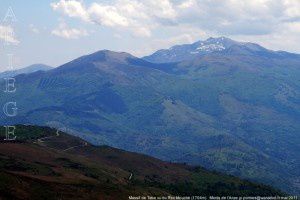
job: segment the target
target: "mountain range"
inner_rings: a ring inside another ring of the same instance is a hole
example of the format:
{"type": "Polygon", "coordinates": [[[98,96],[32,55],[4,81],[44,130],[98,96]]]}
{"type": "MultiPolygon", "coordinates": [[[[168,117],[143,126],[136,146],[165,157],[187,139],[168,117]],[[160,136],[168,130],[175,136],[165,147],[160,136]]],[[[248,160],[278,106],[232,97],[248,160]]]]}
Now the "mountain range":
{"type": "Polygon", "coordinates": [[[292,194],[300,194],[300,158],[299,154],[300,144],[300,56],[292,53],[268,50],[256,44],[238,42],[223,37],[210,39],[192,44],[175,46],[167,50],[161,50],[147,57],[138,58],[124,52],[100,51],[76,59],[57,68],[47,71],[39,71],[28,74],[16,75],[17,93],[1,95],[0,99],[1,105],[12,100],[16,101],[18,106],[18,116],[11,118],[1,115],[0,124],[32,124],[55,127],[64,127],[69,133],[82,138],[96,145],[107,145],[127,150],[146,154],[167,161],[186,163],[193,165],[200,165],[204,167],[273,186],[292,194]]]}
{"type": "MultiPolygon", "coordinates": [[[[206,170],[204,168],[166,162],[147,156],[121,150],[106,146],[95,146],[81,139],[57,130],[46,127],[28,126],[23,125],[16,128],[17,141],[11,142],[0,142],[0,198],[4,200],[19,199],[37,200],[44,199],[83,199],[116,200],[129,199],[129,196],[137,197],[142,196],[192,196],[196,195],[207,196],[213,195],[218,196],[283,196],[283,193],[268,186],[253,183],[230,176],[206,170]]],[[[0,130],[3,134],[5,130],[1,126],[0,130]]],[[[1,140],[5,135],[0,135],[1,140]]]]}
{"type": "Polygon", "coordinates": [[[143,57],[143,59],[154,63],[180,62],[185,60],[189,60],[213,54],[229,55],[233,55],[235,54],[240,56],[245,55],[243,56],[251,55],[257,57],[272,58],[295,58],[299,59],[299,55],[286,52],[282,51],[275,51],[269,50],[257,44],[248,42],[238,42],[225,37],[215,38],[212,37],[204,41],[198,41],[192,44],[188,44],[178,45],[172,47],[168,49],[163,49],[157,51],[151,55],[143,57]]]}
{"type": "Polygon", "coordinates": [[[32,73],[38,71],[46,71],[54,68],[44,64],[34,64],[20,69],[15,70],[5,71],[0,73],[0,78],[2,79],[8,77],[13,77],[20,74],[27,74],[32,73]]]}

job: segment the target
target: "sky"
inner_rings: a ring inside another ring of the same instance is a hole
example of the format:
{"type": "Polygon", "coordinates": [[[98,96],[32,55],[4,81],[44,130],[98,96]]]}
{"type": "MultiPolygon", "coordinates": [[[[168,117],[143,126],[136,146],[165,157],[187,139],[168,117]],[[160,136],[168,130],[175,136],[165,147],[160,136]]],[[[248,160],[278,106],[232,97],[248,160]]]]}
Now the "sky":
{"type": "Polygon", "coordinates": [[[190,43],[212,37],[218,37],[223,36],[240,41],[254,42],[273,50],[282,50],[296,53],[300,53],[300,0],[294,0],[168,0],[44,0],[40,1],[32,0],[1,0],[0,5],[0,71],[22,68],[35,63],[43,63],[55,67],[63,64],[80,56],[104,49],[127,52],[139,57],[148,55],[159,49],[172,47],[172,45],[190,43]]]}

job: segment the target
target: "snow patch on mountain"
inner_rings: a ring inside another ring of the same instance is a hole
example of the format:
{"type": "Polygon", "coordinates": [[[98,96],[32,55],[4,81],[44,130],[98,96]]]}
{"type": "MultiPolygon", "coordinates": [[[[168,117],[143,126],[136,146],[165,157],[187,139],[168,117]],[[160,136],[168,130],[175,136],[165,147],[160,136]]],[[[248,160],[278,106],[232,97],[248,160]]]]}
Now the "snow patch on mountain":
{"type": "Polygon", "coordinates": [[[197,48],[197,50],[210,52],[215,51],[221,51],[225,49],[227,49],[221,44],[210,44],[206,45],[200,46],[197,48]]]}

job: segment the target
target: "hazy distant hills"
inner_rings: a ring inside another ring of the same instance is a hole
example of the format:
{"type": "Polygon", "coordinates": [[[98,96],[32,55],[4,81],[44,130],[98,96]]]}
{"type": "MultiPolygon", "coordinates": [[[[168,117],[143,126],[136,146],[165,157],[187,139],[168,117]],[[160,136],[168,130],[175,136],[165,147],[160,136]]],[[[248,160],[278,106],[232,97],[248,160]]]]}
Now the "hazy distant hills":
{"type": "Polygon", "coordinates": [[[53,69],[53,68],[47,65],[41,64],[35,64],[31,65],[27,67],[16,70],[2,72],[0,73],[0,77],[1,79],[7,77],[13,77],[20,74],[25,74],[32,73],[38,71],[46,71],[52,69],[53,69]]]}
{"type": "MultiPolygon", "coordinates": [[[[193,167],[181,164],[174,164],[136,153],[132,153],[106,146],[94,146],[80,139],[46,127],[26,126],[18,126],[16,130],[16,134],[18,138],[16,142],[0,142],[0,198],[4,200],[17,199],[28,199],[32,200],[39,199],[87,199],[124,200],[131,196],[145,196],[149,195],[158,196],[181,195],[179,196],[193,195],[210,196],[208,195],[221,196],[270,196],[283,195],[282,193],[270,187],[245,181],[235,177],[209,171],[199,167],[193,167]]],[[[1,127],[1,134],[5,130],[1,127]]]]}
{"type": "Polygon", "coordinates": [[[169,55],[162,59],[169,63],[151,63],[156,60],[146,56],[147,61],[128,54],[105,50],[81,57],[52,70],[18,75],[15,80],[19,85],[17,93],[8,95],[1,95],[0,100],[1,105],[12,99],[16,101],[19,108],[19,115],[13,119],[1,115],[0,123],[26,123],[42,125],[65,126],[71,133],[79,136],[95,144],[105,144],[127,150],[144,153],[165,160],[185,162],[228,173],[241,177],[266,183],[291,193],[300,193],[300,158],[299,154],[300,144],[300,62],[299,55],[268,50],[255,44],[241,43],[223,38],[211,38],[198,49],[200,55],[190,57],[190,53],[180,53],[181,58],[172,59],[169,55]],[[212,40],[223,41],[224,48],[212,45],[212,40]]]}

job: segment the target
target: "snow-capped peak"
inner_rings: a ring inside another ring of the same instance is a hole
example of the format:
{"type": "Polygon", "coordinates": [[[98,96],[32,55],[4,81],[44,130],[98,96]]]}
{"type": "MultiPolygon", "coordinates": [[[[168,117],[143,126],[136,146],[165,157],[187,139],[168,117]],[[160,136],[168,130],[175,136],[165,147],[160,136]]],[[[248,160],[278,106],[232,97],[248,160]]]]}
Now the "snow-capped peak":
{"type": "Polygon", "coordinates": [[[216,44],[203,44],[196,48],[197,50],[210,52],[215,51],[221,51],[225,49],[227,49],[222,45],[224,44],[220,44],[218,41],[216,44]]]}
{"type": "Polygon", "coordinates": [[[198,41],[192,44],[188,44],[176,45],[168,49],[160,50],[149,56],[145,56],[147,57],[143,58],[152,62],[174,62],[191,59],[199,56],[203,56],[212,53],[216,53],[221,54],[224,52],[231,53],[234,51],[264,51],[266,50],[258,45],[244,42],[238,42],[225,37],[221,37],[215,38],[211,37],[206,40],[198,41]]]}
{"type": "Polygon", "coordinates": [[[195,47],[196,48],[189,52],[192,54],[203,53],[217,52],[225,50],[227,48],[226,45],[226,38],[222,37],[220,38],[210,38],[205,41],[200,41],[196,43],[195,47]]]}

